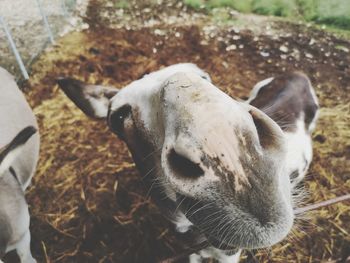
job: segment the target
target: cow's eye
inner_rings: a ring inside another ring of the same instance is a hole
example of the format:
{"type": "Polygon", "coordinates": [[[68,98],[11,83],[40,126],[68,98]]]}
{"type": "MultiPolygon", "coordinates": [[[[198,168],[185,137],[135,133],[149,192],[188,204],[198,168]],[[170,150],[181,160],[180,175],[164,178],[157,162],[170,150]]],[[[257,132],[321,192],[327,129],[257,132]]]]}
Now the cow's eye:
{"type": "Polygon", "coordinates": [[[108,123],[113,132],[115,132],[122,140],[124,137],[124,125],[125,119],[126,119],[131,116],[131,107],[129,104],[125,104],[127,105],[124,105],[118,109],[111,112],[110,113],[108,117],[108,123]]]}

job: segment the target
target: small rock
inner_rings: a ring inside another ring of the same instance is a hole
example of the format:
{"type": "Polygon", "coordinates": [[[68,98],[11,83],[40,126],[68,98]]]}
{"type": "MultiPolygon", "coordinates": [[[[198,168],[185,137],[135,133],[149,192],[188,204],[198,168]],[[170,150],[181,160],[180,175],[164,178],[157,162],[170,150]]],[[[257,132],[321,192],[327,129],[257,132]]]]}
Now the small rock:
{"type": "Polygon", "coordinates": [[[231,38],[234,40],[238,40],[242,38],[238,35],[235,35],[231,38]]]}
{"type": "Polygon", "coordinates": [[[292,54],[291,53],[292,57],[293,57],[297,60],[300,60],[300,51],[298,49],[294,48],[292,54]]]}
{"type": "Polygon", "coordinates": [[[228,64],[226,61],[223,61],[222,64],[225,68],[228,68],[229,65],[228,64]]]}
{"type": "Polygon", "coordinates": [[[156,35],[162,36],[166,34],[165,33],[164,31],[159,29],[155,29],[154,32],[155,36],[156,35]]]}
{"type": "Polygon", "coordinates": [[[233,44],[233,45],[228,46],[226,47],[226,51],[236,50],[237,48],[237,46],[233,44]]]}
{"type": "Polygon", "coordinates": [[[271,55],[267,52],[262,52],[264,51],[260,52],[260,55],[263,57],[268,57],[271,55]]]}
{"type": "Polygon", "coordinates": [[[314,58],[313,57],[313,55],[309,53],[305,53],[305,56],[310,59],[314,58]]]}
{"type": "Polygon", "coordinates": [[[280,46],[279,50],[285,53],[287,53],[289,51],[288,47],[287,47],[283,45],[281,46],[280,46]]]}
{"type": "Polygon", "coordinates": [[[287,59],[287,55],[283,54],[279,56],[282,58],[280,59],[285,59],[283,60],[287,59]]]}

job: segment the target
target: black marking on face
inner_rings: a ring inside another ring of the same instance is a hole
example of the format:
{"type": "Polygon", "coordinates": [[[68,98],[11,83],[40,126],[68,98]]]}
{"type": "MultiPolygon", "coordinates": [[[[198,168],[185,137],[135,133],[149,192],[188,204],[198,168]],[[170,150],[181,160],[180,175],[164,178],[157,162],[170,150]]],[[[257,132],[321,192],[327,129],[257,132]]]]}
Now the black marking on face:
{"type": "Polygon", "coordinates": [[[11,174],[15,179],[22,188],[22,184],[18,177],[16,172],[15,171],[13,167],[10,167],[9,170],[11,174]]]}
{"type": "Polygon", "coordinates": [[[290,175],[290,180],[292,181],[296,180],[299,176],[299,171],[298,170],[294,170],[290,175]]]}
{"type": "Polygon", "coordinates": [[[305,155],[303,155],[304,165],[303,171],[306,171],[308,167],[309,163],[306,158],[305,155]]]}
{"type": "Polygon", "coordinates": [[[124,123],[125,119],[131,115],[131,107],[129,104],[125,104],[127,105],[124,105],[115,111],[111,112],[109,109],[108,119],[108,123],[112,131],[116,133],[121,139],[125,139],[124,128],[124,123]]]}
{"type": "Polygon", "coordinates": [[[31,136],[35,134],[37,130],[36,129],[36,128],[32,126],[28,126],[20,131],[10,143],[1,151],[0,156],[0,163],[2,162],[9,153],[27,142],[31,136]]]}

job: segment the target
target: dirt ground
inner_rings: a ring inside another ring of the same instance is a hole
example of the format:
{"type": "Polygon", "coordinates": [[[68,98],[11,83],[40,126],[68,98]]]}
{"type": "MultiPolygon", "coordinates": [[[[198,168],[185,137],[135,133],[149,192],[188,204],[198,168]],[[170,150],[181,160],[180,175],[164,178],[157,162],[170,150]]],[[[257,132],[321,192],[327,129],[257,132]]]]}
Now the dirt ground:
{"type": "MultiPolygon", "coordinates": [[[[91,1],[88,13],[89,29],[81,32],[73,32],[60,39],[56,45],[41,56],[32,69],[32,78],[24,87],[28,99],[33,107],[39,122],[42,143],[39,167],[27,196],[31,214],[32,247],[34,256],[40,262],[156,262],[179,254],[186,245],[184,238],[176,233],[148,196],[148,189],[144,186],[125,145],[110,132],[103,121],[93,121],[84,116],[63,94],[55,83],[55,79],[60,76],[71,76],[90,83],[108,84],[120,88],[154,70],[179,62],[192,62],[197,64],[211,75],[213,83],[235,98],[245,99],[257,81],[288,71],[301,70],[310,77],[320,101],[321,111],[317,128],[313,135],[314,143],[314,158],[304,187],[309,194],[304,203],[312,203],[348,193],[350,189],[350,126],[350,42],[311,27],[282,21],[278,21],[259,31],[238,25],[217,25],[200,13],[200,18],[189,23],[159,24],[129,29],[113,27],[101,17],[101,10],[105,10],[104,1],[91,1]]],[[[270,249],[246,252],[242,256],[243,262],[345,262],[350,255],[350,203],[341,203],[308,214],[297,220],[295,229],[288,239],[270,249]]],[[[169,6],[170,11],[179,10],[191,15],[193,11],[176,6],[169,6]]],[[[6,262],[13,262],[14,255],[9,255],[6,262]]]]}

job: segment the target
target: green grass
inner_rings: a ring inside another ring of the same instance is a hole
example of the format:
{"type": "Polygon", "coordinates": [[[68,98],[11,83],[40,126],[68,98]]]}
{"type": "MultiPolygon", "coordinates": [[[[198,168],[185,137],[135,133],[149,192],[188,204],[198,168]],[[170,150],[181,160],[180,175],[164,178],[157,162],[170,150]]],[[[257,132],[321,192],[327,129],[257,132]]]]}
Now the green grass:
{"type": "Polygon", "coordinates": [[[241,0],[184,0],[184,3],[190,6],[195,9],[197,9],[204,8],[209,10],[214,8],[223,7],[229,7],[237,10],[241,12],[250,12],[251,10],[251,1],[253,0],[245,0],[247,1],[241,0]]]}
{"type": "Polygon", "coordinates": [[[114,6],[117,8],[123,9],[127,9],[129,6],[129,2],[126,0],[117,0],[114,2],[114,6]]]}
{"type": "Polygon", "coordinates": [[[219,7],[229,7],[245,13],[252,13],[285,17],[302,19],[308,22],[314,22],[318,24],[323,24],[342,29],[350,30],[350,0],[184,0],[184,3],[196,9],[203,8],[210,10],[219,7]]]}

